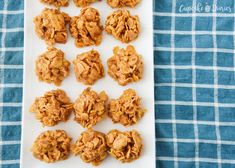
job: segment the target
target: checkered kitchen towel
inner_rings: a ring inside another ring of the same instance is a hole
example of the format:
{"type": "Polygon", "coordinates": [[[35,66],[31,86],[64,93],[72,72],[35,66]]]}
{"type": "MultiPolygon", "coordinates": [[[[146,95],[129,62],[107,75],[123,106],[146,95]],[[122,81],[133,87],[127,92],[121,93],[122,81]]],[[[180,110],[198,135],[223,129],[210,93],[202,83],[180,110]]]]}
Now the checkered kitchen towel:
{"type": "Polygon", "coordinates": [[[154,7],[154,37],[155,87],[156,133],[156,159],[157,167],[162,168],[218,168],[235,168],[235,49],[235,11],[235,0],[156,0],[154,7]]]}
{"type": "MultiPolygon", "coordinates": [[[[162,168],[190,168],[197,167],[214,168],[221,167],[226,168],[235,167],[235,54],[234,47],[235,43],[234,22],[235,16],[234,7],[235,3],[234,0],[155,0],[154,4],[154,45],[155,79],[156,139],[156,159],[157,167],[162,168]]],[[[0,0],[0,90],[0,168],[18,168],[20,155],[21,114],[23,62],[23,0],[0,0]]]]}

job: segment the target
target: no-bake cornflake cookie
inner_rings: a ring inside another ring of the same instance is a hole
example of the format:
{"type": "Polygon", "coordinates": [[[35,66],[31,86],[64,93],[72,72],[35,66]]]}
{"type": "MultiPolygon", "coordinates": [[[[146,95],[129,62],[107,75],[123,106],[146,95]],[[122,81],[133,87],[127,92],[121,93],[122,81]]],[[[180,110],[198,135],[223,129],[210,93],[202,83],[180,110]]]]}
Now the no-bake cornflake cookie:
{"type": "Polygon", "coordinates": [[[107,134],[106,138],[107,144],[109,148],[109,153],[118,160],[124,163],[125,162],[130,162],[139,158],[141,154],[143,146],[142,144],[142,140],[139,133],[136,131],[135,130],[127,132],[123,132],[116,130],[112,130],[107,134]]]}
{"type": "Polygon", "coordinates": [[[73,0],[76,6],[79,7],[84,7],[89,5],[94,2],[99,1],[101,0],[73,0]]]}
{"type": "Polygon", "coordinates": [[[53,47],[48,47],[48,50],[39,56],[36,61],[36,75],[37,75],[39,80],[42,81],[49,83],[53,83],[58,86],[59,86],[64,79],[65,78],[69,75],[70,71],[69,66],[70,68],[70,62],[64,58],[64,54],[63,51],[60,50],[53,47]]]}
{"type": "Polygon", "coordinates": [[[106,111],[106,105],[108,98],[108,97],[104,91],[100,92],[99,94],[89,88],[85,89],[75,102],[74,105],[74,110],[75,116],[74,120],[81,124],[83,127],[90,128],[95,125],[104,118],[106,111]]]}
{"type": "Polygon", "coordinates": [[[132,8],[136,6],[136,5],[140,3],[141,0],[107,0],[108,5],[112,7],[112,8],[116,8],[119,7],[117,8],[124,7],[132,7],[132,8]]]}
{"type": "Polygon", "coordinates": [[[128,45],[125,49],[117,47],[116,46],[113,50],[114,55],[108,59],[107,63],[108,65],[108,74],[118,82],[118,84],[124,86],[131,82],[136,82],[142,79],[143,73],[143,62],[141,57],[136,51],[134,47],[130,45],[128,45]]]}
{"type": "Polygon", "coordinates": [[[49,5],[54,5],[56,7],[62,7],[63,6],[64,7],[69,5],[69,1],[68,3],[69,0],[40,0],[41,2],[49,5]]]}
{"type": "Polygon", "coordinates": [[[70,114],[73,110],[73,104],[71,103],[69,98],[63,90],[57,89],[58,90],[53,90],[45,93],[44,96],[36,98],[33,104],[30,108],[30,112],[36,113],[35,114],[37,119],[45,126],[53,126],[57,124],[62,121],[64,122],[67,121],[68,118],[70,114]]]}
{"type": "Polygon", "coordinates": [[[105,136],[103,133],[96,131],[95,131],[91,129],[86,130],[88,131],[84,131],[74,145],[72,145],[72,153],[77,156],[78,155],[80,155],[80,157],[83,161],[87,163],[91,163],[95,166],[99,165],[106,157],[107,155],[107,148],[105,136]]]}
{"type": "Polygon", "coordinates": [[[35,158],[36,158],[42,161],[49,163],[57,162],[58,161],[67,159],[69,155],[70,149],[70,145],[71,139],[68,135],[64,130],[56,130],[54,131],[46,131],[42,133],[38,136],[34,142],[31,150],[35,158]]]}
{"type": "Polygon", "coordinates": [[[97,80],[103,78],[104,76],[104,70],[103,66],[101,62],[100,56],[98,52],[94,50],[90,50],[92,51],[85,52],[81,54],[77,55],[76,59],[73,61],[76,78],[78,82],[81,82],[86,85],[90,85],[94,84],[97,80]]]}
{"type": "Polygon", "coordinates": [[[102,37],[102,32],[103,28],[101,25],[100,20],[100,16],[99,11],[94,8],[90,7],[86,7],[81,9],[81,12],[79,16],[72,17],[70,24],[70,31],[73,38],[74,36],[75,40],[75,44],[77,47],[81,47],[94,45],[98,45],[101,43],[102,37]]]}
{"type": "Polygon", "coordinates": [[[130,126],[138,122],[143,116],[146,110],[141,105],[141,98],[136,94],[135,90],[131,89],[128,89],[123,92],[123,94],[117,99],[111,100],[109,106],[108,116],[111,118],[114,123],[119,123],[125,126],[130,126]]]}
{"type": "Polygon", "coordinates": [[[49,9],[47,8],[43,10],[42,13],[34,18],[35,30],[36,34],[42,39],[49,45],[53,45],[56,43],[66,43],[68,34],[67,35],[66,24],[68,24],[70,20],[70,19],[69,15],[56,9],[49,9]]]}
{"type": "Polygon", "coordinates": [[[128,43],[136,39],[138,36],[140,32],[140,24],[138,15],[132,16],[128,10],[124,9],[125,10],[118,10],[114,12],[110,15],[107,18],[105,25],[105,31],[109,34],[113,35],[117,40],[119,40],[124,43],[128,43]]]}

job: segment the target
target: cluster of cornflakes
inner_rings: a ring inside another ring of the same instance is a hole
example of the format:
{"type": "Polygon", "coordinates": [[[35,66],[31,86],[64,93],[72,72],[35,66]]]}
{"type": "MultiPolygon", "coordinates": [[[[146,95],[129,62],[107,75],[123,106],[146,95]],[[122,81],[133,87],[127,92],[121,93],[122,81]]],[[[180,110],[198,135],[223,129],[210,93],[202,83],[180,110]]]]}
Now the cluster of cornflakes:
{"type": "Polygon", "coordinates": [[[77,79],[77,81],[81,82],[86,85],[92,85],[99,79],[104,77],[104,69],[101,61],[100,56],[98,52],[94,50],[90,50],[92,51],[85,52],[81,54],[77,55],[76,59],[73,61],[75,74],[77,79]]]}
{"type": "Polygon", "coordinates": [[[94,8],[90,7],[86,7],[81,9],[81,12],[79,16],[76,16],[72,17],[70,24],[70,31],[73,38],[74,36],[75,40],[75,44],[77,47],[81,47],[94,45],[98,45],[101,43],[102,37],[102,32],[103,28],[101,25],[100,19],[100,15],[98,11],[94,8]]]}
{"type": "Polygon", "coordinates": [[[90,128],[95,125],[104,118],[106,111],[106,107],[108,99],[108,97],[104,91],[100,92],[99,94],[89,88],[85,89],[75,102],[74,105],[74,112],[75,116],[74,120],[81,124],[83,127],[90,128]]]}
{"type": "Polygon", "coordinates": [[[36,118],[45,126],[53,126],[57,124],[62,121],[64,122],[67,121],[69,116],[73,110],[73,102],[72,104],[69,98],[63,90],[57,89],[58,90],[53,90],[45,93],[44,96],[36,98],[33,104],[30,109],[31,112],[35,113],[36,118]]]}
{"type": "Polygon", "coordinates": [[[117,8],[124,7],[132,7],[132,8],[136,6],[136,5],[140,3],[141,0],[107,0],[108,6],[109,4],[112,8],[116,8],[119,7],[117,8]]]}
{"type": "Polygon", "coordinates": [[[32,149],[31,149],[34,156],[36,158],[45,162],[50,163],[56,162],[58,161],[67,159],[69,155],[70,151],[70,144],[72,139],[70,137],[64,130],[57,130],[53,131],[46,131],[40,134],[36,139],[33,144],[32,149]]]}

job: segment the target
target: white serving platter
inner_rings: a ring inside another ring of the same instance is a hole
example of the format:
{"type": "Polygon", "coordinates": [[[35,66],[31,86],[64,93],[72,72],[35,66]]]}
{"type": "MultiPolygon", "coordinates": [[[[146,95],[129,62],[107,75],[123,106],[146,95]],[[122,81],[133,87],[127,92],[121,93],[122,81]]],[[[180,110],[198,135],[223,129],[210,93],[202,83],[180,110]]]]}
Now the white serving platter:
{"type": "MultiPolygon", "coordinates": [[[[112,36],[108,35],[103,30],[103,40],[100,46],[80,48],[75,47],[74,40],[70,35],[67,44],[57,44],[54,46],[64,51],[67,59],[71,61],[80,53],[89,50],[93,48],[99,51],[105,70],[105,77],[97,82],[92,87],[92,89],[98,92],[104,90],[108,94],[109,98],[116,98],[120,96],[125,89],[132,88],[136,90],[138,95],[142,97],[143,106],[148,110],[139,123],[130,127],[125,127],[119,124],[113,124],[110,118],[106,117],[103,121],[97,124],[93,129],[106,133],[112,129],[118,129],[124,131],[135,129],[139,131],[143,139],[144,149],[141,157],[137,160],[130,163],[121,163],[109,155],[98,168],[155,168],[155,130],[154,107],[154,82],[153,51],[152,10],[152,0],[143,0],[135,9],[129,9],[133,15],[136,14],[140,17],[142,31],[138,39],[130,43],[130,44],[134,45],[138,53],[142,55],[144,63],[144,76],[142,80],[136,83],[130,84],[124,87],[118,85],[111,77],[107,75],[107,66],[106,61],[112,54],[113,47],[117,46],[126,47],[126,45],[113,38],[112,36]]],[[[29,110],[30,106],[37,96],[41,96],[47,91],[58,88],[52,84],[48,84],[38,81],[34,71],[35,65],[35,61],[38,55],[45,51],[47,47],[44,41],[38,38],[34,31],[33,18],[41,12],[46,7],[53,8],[40,3],[39,0],[25,0],[25,18],[24,37],[25,41],[24,46],[24,87],[23,110],[21,158],[21,168],[91,168],[93,165],[82,162],[80,158],[71,155],[67,160],[49,164],[45,163],[34,158],[30,150],[34,139],[42,132],[48,130],[62,129],[66,130],[73,139],[73,143],[85,129],[73,120],[73,115],[71,115],[69,120],[65,123],[60,123],[56,126],[52,127],[42,127],[42,125],[29,110]]],[[[63,81],[60,88],[66,91],[66,92],[73,102],[78,96],[87,86],[77,82],[74,75],[73,66],[71,66],[71,71],[70,76],[63,81]]],[[[112,13],[115,9],[113,9],[106,4],[106,0],[90,5],[100,11],[103,26],[107,16],[112,13]]],[[[61,11],[67,12],[71,17],[79,14],[81,8],[75,7],[74,3],[70,0],[70,5],[67,7],[61,8],[61,11]]]]}

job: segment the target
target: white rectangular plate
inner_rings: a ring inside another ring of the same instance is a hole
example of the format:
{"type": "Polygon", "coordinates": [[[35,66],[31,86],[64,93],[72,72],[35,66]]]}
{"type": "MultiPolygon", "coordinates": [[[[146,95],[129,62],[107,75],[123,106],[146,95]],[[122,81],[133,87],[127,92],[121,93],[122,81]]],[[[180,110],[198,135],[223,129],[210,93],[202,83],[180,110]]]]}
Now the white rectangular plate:
{"type": "MultiPolygon", "coordinates": [[[[140,17],[141,25],[141,33],[137,40],[131,43],[142,56],[144,63],[144,76],[141,81],[124,87],[120,86],[112,79],[107,74],[107,68],[106,61],[112,54],[113,47],[118,46],[124,47],[126,46],[103,31],[103,39],[100,46],[94,47],[76,48],[74,44],[74,39],[70,35],[67,44],[58,44],[55,46],[65,52],[66,58],[71,61],[80,53],[89,50],[93,48],[99,51],[104,66],[106,74],[104,78],[95,83],[92,87],[93,90],[98,91],[105,90],[109,97],[110,98],[118,98],[126,88],[132,88],[136,90],[138,95],[142,97],[143,106],[148,110],[139,123],[130,127],[125,127],[119,124],[113,124],[111,120],[107,117],[101,122],[96,125],[93,129],[106,133],[112,129],[118,129],[124,131],[135,129],[139,131],[143,139],[144,149],[141,157],[137,160],[130,163],[123,164],[116,160],[110,156],[107,157],[99,167],[100,168],[155,168],[155,139],[154,100],[153,49],[152,38],[153,40],[152,21],[152,0],[143,0],[135,9],[129,9],[133,15],[136,14],[140,17]]],[[[34,140],[42,131],[59,129],[63,129],[67,131],[69,135],[73,138],[73,142],[78,138],[81,132],[86,130],[73,120],[73,115],[71,115],[69,121],[65,123],[60,123],[56,126],[52,127],[42,127],[42,125],[29,110],[30,106],[37,96],[41,96],[47,91],[58,88],[53,85],[44,83],[38,81],[34,71],[35,65],[35,61],[38,55],[45,51],[47,47],[44,41],[39,39],[34,32],[33,18],[41,12],[46,7],[50,7],[40,3],[39,0],[25,0],[25,32],[24,65],[24,89],[22,138],[21,161],[21,168],[76,168],[80,167],[87,168],[93,167],[91,164],[83,163],[80,158],[71,155],[67,160],[49,164],[42,162],[34,158],[30,150],[34,140]]],[[[63,81],[60,88],[65,90],[69,97],[74,101],[86,87],[82,84],[76,81],[72,65],[71,68],[71,75],[63,81]]],[[[106,0],[92,4],[91,6],[99,10],[101,16],[103,26],[104,25],[106,17],[114,11],[114,10],[106,4],[106,0]]],[[[76,7],[71,0],[69,7],[61,8],[62,11],[66,12],[71,16],[79,15],[81,9],[76,7]]]]}

